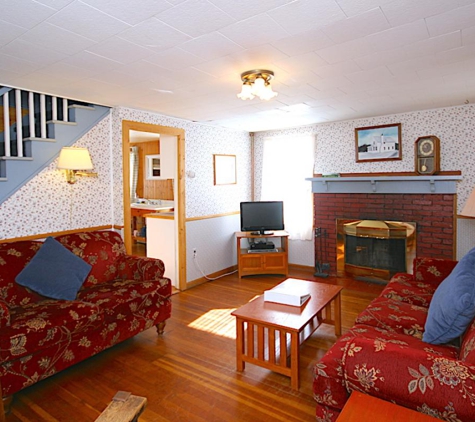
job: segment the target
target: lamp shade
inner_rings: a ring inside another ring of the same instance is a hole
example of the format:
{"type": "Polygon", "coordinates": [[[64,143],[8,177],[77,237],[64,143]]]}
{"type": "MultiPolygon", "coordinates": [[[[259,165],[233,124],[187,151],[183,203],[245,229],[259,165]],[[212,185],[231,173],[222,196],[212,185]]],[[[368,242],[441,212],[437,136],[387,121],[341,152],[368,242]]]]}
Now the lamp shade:
{"type": "Polygon", "coordinates": [[[475,188],[471,193],[460,214],[460,215],[468,217],[474,217],[475,219],[475,188]]]}
{"type": "Polygon", "coordinates": [[[87,149],[85,148],[63,147],[60,154],[57,166],[58,169],[77,170],[91,170],[93,166],[90,155],[87,149]]]}

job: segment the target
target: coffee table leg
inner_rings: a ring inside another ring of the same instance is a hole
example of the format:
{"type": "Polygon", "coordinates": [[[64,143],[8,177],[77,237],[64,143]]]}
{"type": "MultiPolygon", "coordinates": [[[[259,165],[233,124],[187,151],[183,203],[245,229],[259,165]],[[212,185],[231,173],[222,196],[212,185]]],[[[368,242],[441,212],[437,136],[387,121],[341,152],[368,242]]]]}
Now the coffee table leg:
{"type": "Polygon", "coordinates": [[[237,371],[243,372],[245,368],[245,363],[242,358],[245,352],[244,326],[244,322],[241,318],[236,318],[236,357],[237,361],[236,365],[237,367],[237,371]]]}
{"type": "Polygon", "coordinates": [[[299,334],[296,332],[292,332],[291,335],[290,345],[291,349],[291,361],[290,363],[291,367],[291,387],[296,390],[300,389],[299,388],[299,334]]]}
{"type": "Polygon", "coordinates": [[[335,335],[340,337],[341,333],[341,296],[339,292],[338,294],[334,300],[334,304],[335,310],[334,308],[335,314],[334,320],[335,326],[335,335]]]}

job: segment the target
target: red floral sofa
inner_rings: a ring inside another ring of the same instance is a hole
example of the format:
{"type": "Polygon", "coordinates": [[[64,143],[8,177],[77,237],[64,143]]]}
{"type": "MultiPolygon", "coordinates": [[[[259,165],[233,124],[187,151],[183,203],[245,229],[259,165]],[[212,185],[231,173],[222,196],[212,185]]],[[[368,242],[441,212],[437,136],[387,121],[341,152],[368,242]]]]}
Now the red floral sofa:
{"type": "Polygon", "coordinates": [[[163,277],[164,265],[161,260],[126,255],[122,239],[118,233],[111,231],[93,231],[54,237],[57,241],[92,266],[75,300],[59,300],[46,298],[18,284],[15,280],[17,276],[42,246],[42,241],[20,241],[0,244],[0,377],[4,398],[147,329],[154,326],[162,333],[166,320],[171,316],[171,281],[163,277]]]}
{"type": "Polygon", "coordinates": [[[313,387],[314,397],[318,403],[316,413],[318,422],[335,421],[353,389],[418,411],[446,421],[463,422],[475,421],[475,320],[471,323],[457,344],[434,345],[421,341],[431,300],[437,287],[453,270],[457,262],[440,259],[415,258],[413,275],[401,273],[395,275],[381,293],[358,317],[354,326],[338,340],[315,366],[313,387]]]}

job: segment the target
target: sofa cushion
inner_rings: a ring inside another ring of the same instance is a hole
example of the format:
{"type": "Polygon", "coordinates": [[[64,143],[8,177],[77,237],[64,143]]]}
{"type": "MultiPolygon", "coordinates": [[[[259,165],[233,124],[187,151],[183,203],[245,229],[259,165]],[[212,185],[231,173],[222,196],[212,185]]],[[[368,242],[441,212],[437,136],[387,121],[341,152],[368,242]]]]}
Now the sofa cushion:
{"type": "Polygon", "coordinates": [[[436,288],[430,283],[426,283],[416,280],[411,274],[399,273],[394,275],[388,284],[381,293],[381,296],[419,306],[428,307],[436,288]]]}
{"type": "Polygon", "coordinates": [[[436,290],[430,305],[423,338],[424,342],[435,344],[442,344],[447,343],[457,338],[463,334],[475,316],[475,247],[466,255],[459,262],[451,273],[439,286],[436,290]]]}
{"type": "MultiPolygon", "coordinates": [[[[395,348],[400,350],[402,354],[412,355],[416,353],[424,353],[429,349],[426,343],[414,337],[382,329],[374,326],[355,324],[351,329],[340,337],[314,367],[313,395],[318,404],[327,408],[341,410],[345,404],[349,396],[348,380],[345,376],[346,361],[345,356],[352,356],[361,352],[361,348],[352,348],[353,341],[360,338],[372,347],[364,350],[364,354],[379,359],[382,363],[393,366],[396,372],[399,367],[392,361],[386,362],[385,353],[388,348],[395,348]]],[[[438,345],[430,348],[434,355],[454,359],[458,356],[458,349],[450,345],[438,345]]],[[[416,361],[412,364],[417,368],[421,362],[416,361]]],[[[407,393],[407,388],[404,384],[400,388],[407,393]]],[[[372,374],[368,374],[368,382],[372,374]]]]}
{"type": "Polygon", "coordinates": [[[380,296],[372,301],[368,307],[356,318],[356,323],[368,325],[380,328],[390,332],[412,336],[421,340],[423,328],[427,317],[427,308],[399,301],[399,300],[388,299],[380,296]]]}
{"type": "Polygon", "coordinates": [[[457,261],[439,258],[415,257],[413,265],[413,270],[414,278],[418,281],[433,285],[434,289],[438,287],[443,280],[452,272],[457,263],[457,261]]]}
{"type": "Polygon", "coordinates": [[[17,283],[30,289],[44,296],[56,299],[75,300],[77,293],[90,271],[91,266],[80,258],[67,249],[52,237],[48,237],[41,248],[15,279],[17,283]]]}
{"type": "Polygon", "coordinates": [[[18,241],[9,243],[0,243],[0,298],[10,307],[20,306],[40,301],[45,298],[16,283],[15,278],[23,269],[26,265],[33,257],[42,246],[42,242],[34,241],[18,241]]]}
{"type": "Polygon", "coordinates": [[[10,309],[11,322],[9,327],[2,328],[2,334],[0,338],[0,363],[37,353],[42,349],[46,349],[57,344],[63,344],[63,349],[69,346],[75,337],[84,338],[83,344],[87,344],[88,333],[96,328],[100,329],[103,324],[103,314],[98,305],[76,301],[63,301],[50,299],[23,307],[10,309]]]}
{"type": "Polygon", "coordinates": [[[84,284],[84,287],[92,286],[98,284],[115,280],[119,277],[119,267],[124,266],[125,248],[122,239],[118,233],[113,231],[94,231],[57,236],[55,239],[92,266],[92,268],[84,284]]]}
{"type": "Polygon", "coordinates": [[[104,328],[102,333],[108,345],[112,345],[124,340],[134,334],[151,327],[170,315],[171,309],[171,282],[166,278],[155,281],[148,281],[120,280],[83,289],[78,293],[78,299],[97,305],[104,311],[104,328]]]}

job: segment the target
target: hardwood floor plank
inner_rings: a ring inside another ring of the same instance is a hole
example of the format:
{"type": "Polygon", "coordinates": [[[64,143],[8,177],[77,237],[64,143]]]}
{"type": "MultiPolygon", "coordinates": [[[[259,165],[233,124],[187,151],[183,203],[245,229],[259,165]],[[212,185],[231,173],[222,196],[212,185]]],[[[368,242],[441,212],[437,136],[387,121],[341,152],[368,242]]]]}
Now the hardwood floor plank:
{"type": "MultiPolygon", "coordinates": [[[[83,422],[96,420],[118,390],[130,391],[134,395],[146,397],[149,402],[140,418],[140,422],[236,422],[274,421],[303,422],[315,420],[315,403],[312,396],[312,370],[315,363],[336,340],[333,326],[324,324],[300,347],[300,369],[301,389],[297,391],[291,388],[289,378],[250,364],[241,372],[236,371],[235,321],[230,312],[282,281],[284,277],[274,276],[243,277],[240,281],[236,275],[231,275],[193,288],[172,296],[172,318],[168,321],[163,336],[157,336],[156,331],[152,328],[116,346],[16,394],[7,422],[30,421],[83,422]]],[[[289,276],[345,286],[342,292],[342,328],[344,332],[352,326],[356,317],[381,290],[384,286],[342,278],[319,279],[301,269],[289,276]]]]}

